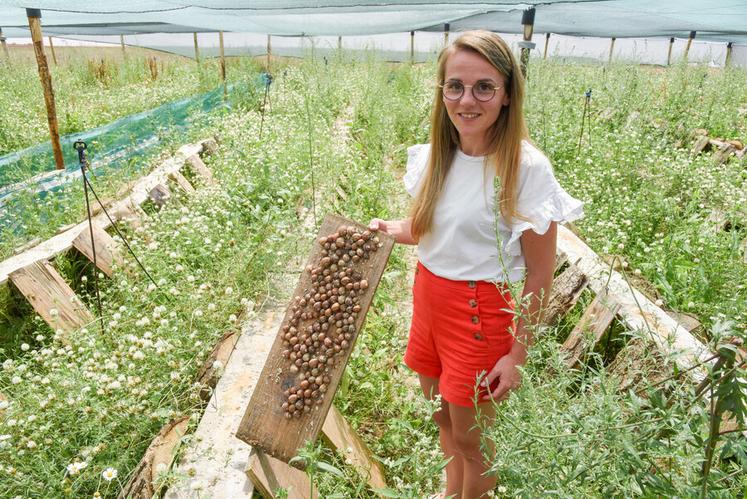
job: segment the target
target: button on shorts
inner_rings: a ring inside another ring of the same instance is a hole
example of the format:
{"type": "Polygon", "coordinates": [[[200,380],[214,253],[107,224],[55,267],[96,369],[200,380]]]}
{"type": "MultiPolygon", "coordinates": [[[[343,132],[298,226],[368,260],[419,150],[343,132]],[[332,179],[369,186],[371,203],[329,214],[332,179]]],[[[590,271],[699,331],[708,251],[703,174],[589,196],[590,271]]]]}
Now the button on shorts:
{"type": "Polygon", "coordinates": [[[452,404],[468,407],[473,406],[477,395],[478,399],[487,394],[487,388],[477,387],[478,378],[491,370],[500,358],[510,352],[513,342],[514,303],[506,286],[485,281],[456,281],[436,276],[418,261],[413,289],[413,314],[408,343],[404,359],[405,364],[420,375],[439,379],[439,390],[443,399],[452,404]]]}

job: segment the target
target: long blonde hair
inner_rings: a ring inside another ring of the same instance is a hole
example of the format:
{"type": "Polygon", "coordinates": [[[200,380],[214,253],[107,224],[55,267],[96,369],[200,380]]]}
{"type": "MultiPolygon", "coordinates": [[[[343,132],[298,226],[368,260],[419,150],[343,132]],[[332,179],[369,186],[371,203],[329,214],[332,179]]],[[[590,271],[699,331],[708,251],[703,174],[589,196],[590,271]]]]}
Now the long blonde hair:
{"type": "MultiPolygon", "coordinates": [[[[446,62],[450,56],[460,50],[474,52],[481,56],[507,78],[506,89],[511,102],[501,110],[498,118],[489,131],[488,164],[493,165],[501,183],[499,202],[500,212],[509,223],[514,218],[524,218],[517,213],[517,201],[516,197],[521,151],[521,141],[529,138],[523,114],[524,82],[520,67],[506,42],[494,33],[482,30],[465,32],[451,44],[444,48],[439,55],[437,73],[439,85],[444,83],[446,62]]],[[[448,116],[443,100],[442,88],[437,85],[431,116],[430,142],[431,146],[429,162],[422,185],[412,208],[412,234],[417,238],[428,232],[432,225],[434,210],[456,151],[460,144],[458,132],[448,116]]]]}

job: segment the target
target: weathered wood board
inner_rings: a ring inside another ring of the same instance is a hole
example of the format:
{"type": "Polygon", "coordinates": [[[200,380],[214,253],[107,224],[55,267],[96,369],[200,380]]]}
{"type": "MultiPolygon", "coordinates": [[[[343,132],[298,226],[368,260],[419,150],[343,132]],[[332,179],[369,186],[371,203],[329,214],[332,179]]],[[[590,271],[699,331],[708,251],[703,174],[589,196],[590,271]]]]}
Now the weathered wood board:
{"type": "Polygon", "coordinates": [[[27,299],[37,313],[55,330],[60,329],[66,332],[74,331],[92,322],[94,318],[70,287],[48,261],[42,261],[33,263],[10,274],[10,280],[27,299]]]}
{"type": "Polygon", "coordinates": [[[170,173],[169,178],[175,182],[182,191],[189,195],[193,194],[197,191],[181,172],[177,170],[170,173]]]}
{"type": "MultiPolygon", "coordinates": [[[[384,234],[378,234],[381,246],[377,251],[370,253],[370,258],[357,263],[353,266],[369,283],[367,289],[359,295],[360,310],[353,324],[355,333],[325,374],[329,379],[326,383],[326,391],[320,399],[321,403],[314,403],[309,412],[305,412],[299,417],[286,418],[286,413],[282,406],[287,399],[282,392],[301,383],[299,375],[292,372],[290,361],[283,357],[283,326],[290,326],[293,314],[294,298],[290,303],[246,412],[237,432],[237,437],[264,452],[286,462],[292,459],[307,440],[315,440],[323,424],[358,334],[361,330],[365,317],[394,244],[393,238],[384,234]]],[[[335,215],[330,215],[324,221],[320,229],[318,238],[325,237],[336,232],[339,226],[354,226],[364,232],[365,227],[335,215]]],[[[302,296],[312,288],[312,279],[309,272],[303,272],[294,293],[294,297],[302,296]]],[[[318,266],[323,249],[318,243],[314,243],[307,264],[313,267],[318,266]]],[[[315,322],[311,319],[298,323],[299,331],[315,322]]]]}
{"type": "MultiPolygon", "coordinates": [[[[250,460],[247,474],[255,488],[265,499],[274,499],[280,496],[275,493],[281,488],[287,490],[287,499],[309,499],[311,487],[309,478],[306,473],[291,466],[260,451],[254,451],[250,460]]],[[[317,489],[314,488],[312,498],[318,498],[317,489]]]]}
{"type": "Polygon", "coordinates": [[[587,279],[583,272],[576,266],[572,264],[554,280],[547,306],[543,315],[543,322],[548,325],[552,325],[570,310],[574,306],[587,284],[587,279]]]}
{"type": "Polygon", "coordinates": [[[195,154],[186,158],[186,164],[191,168],[194,173],[198,175],[208,184],[213,184],[215,181],[214,177],[211,171],[205,164],[202,160],[199,155],[195,154]]]}
{"type": "Polygon", "coordinates": [[[579,361],[584,352],[593,348],[598,342],[611,323],[620,307],[617,303],[611,302],[605,294],[598,294],[586,309],[584,313],[561,347],[566,354],[565,364],[573,368],[579,361]]]}
{"type": "Polygon", "coordinates": [[[90,230],[85,230],[81,231],[78,237],[72,242],[72,246],[93,262],[93,247],[95,244],[96,260],[96,267],[109,277],[113,275],[113,267],[115,264],[121,268],[123,264],[123,260],[116,241],[103,229],[96,224],[92,223],[93,231],[94,245],[91,241],[90,230]]]}

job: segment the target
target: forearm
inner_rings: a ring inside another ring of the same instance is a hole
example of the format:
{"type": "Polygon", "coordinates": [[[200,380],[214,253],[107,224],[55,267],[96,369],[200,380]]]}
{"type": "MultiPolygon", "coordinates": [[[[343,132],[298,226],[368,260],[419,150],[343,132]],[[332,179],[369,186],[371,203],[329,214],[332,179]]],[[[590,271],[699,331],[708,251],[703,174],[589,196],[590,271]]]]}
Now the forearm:
{"type": "Polygon", "coordinates": [[[552,275],[549,276],[535,275],[528,274],[526,278],[522,293],[522,301],[523,305],[520,311],[516,325],[516,339],[510,353],[513,356],[522,364],[526,361],[528,347],[533,343],[535,326],[541,324],[542,320],[542,316],[548,303],[552,282],[552,275]]]}

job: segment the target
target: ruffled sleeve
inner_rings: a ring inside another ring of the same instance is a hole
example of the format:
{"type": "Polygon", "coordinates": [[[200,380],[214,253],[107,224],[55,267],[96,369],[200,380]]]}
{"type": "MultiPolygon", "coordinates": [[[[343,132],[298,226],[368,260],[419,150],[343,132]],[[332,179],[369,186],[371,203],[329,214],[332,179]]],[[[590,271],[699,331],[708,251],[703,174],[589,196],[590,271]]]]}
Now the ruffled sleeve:
{"type": "Polygon", "coordinates": [[[422,180],[427,167],[430,150],[430,144],[418,144],[412,146],[407,149],[408,159],[407,158],[406,172],[403,178],[406,191],[414,198],[417,194],[422,180]]]}
{"type": "Polygon", "coordinates": [[[549,160],[538,150],[527,143],[522,151],[523,156],[519,178],[519,184],[517,212],[529,220],[516,219],[508,226],[503,226],[510,231],[510,236],[504,246],[505,251],[510,255],[517,256],[521,255],[520,237],[523,232],[530,229],[540,235],[545,234],[552,222],[564,223],[573,221],[583,217],[583,202],[569,195],[560,185],[554,175],[549,160]]]}

